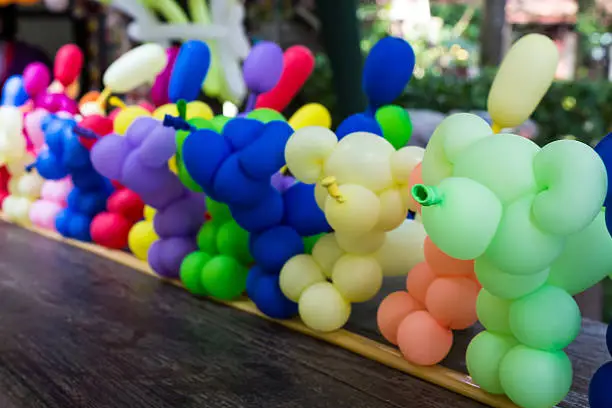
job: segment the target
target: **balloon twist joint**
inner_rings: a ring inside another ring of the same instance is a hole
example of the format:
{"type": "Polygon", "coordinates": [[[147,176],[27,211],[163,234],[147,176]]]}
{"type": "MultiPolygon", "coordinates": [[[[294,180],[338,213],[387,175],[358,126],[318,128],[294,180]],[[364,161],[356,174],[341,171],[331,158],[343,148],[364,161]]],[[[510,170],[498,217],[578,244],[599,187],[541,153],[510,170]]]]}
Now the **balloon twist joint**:
{"type": "Polygon", "coordinates": [[[411,188],[411,193],[415,201],[419,204],[426,207],[431,206],[438,204],[442,202],[442,196],[440,192],[437,188],[433,186],[429,186],[421,184],[416,184],[411,188]]]}
{"type": "Polygon", "coordinates": [[[100,136],[93,131],[79,126],[74,126],[73,131],[74,133],[79,136],[87,139],[96,140],[100,138],[100,136]]]}
{"type": "Polygon", "coordinates": [[[107,87],[103,89],[95,103],[100,106],[102,108],[104,108],[106,102],[111,95],[112,91],[110,88],[107,87]]]}
{"type": "Polygon", "coordinates": [[[167,127],[171,127],[178,131],[178,130],[191,131],[197,130],[185,120],[180,117],[176,117],[171,115],[165,114],[163,122],[163,126],[167,127]]]}
{"type": "Polygon", "coordinates": [[[321,181],[321,185],[328,190],[328,194],[333,198],[339,203],[344,203],[346,200],[344,196],[340,192],[337,182],[336,177],[330,176],[325,178],[321,181]]]}

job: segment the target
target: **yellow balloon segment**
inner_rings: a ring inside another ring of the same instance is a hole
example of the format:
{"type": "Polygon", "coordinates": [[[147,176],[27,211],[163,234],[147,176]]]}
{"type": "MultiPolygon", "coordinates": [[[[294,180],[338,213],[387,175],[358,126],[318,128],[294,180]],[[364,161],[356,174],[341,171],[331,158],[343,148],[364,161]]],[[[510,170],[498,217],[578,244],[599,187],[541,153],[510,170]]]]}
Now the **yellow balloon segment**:
{"type": "Polygon", "coordinates": [[[114,120],[113,124],[114,132],[120,135],[124,135],[131,124],[138,118],[143,117],[150,116],[150,112],[144,108],[139,106],[129,106],[122,109],[117,115],[114,120]]]}
{"type": "Polygon", "coordinates": [[[148,220],[144,220],[135,224],[130,230],[128,237],[128,246],[132,253],[139,259],[145,261],[147,260],[147,255],[150,247],[158,238],[153,226],[153,222],[148,220]]]}
{"type": "MultiPolygon", "coordinates": [[[[188,103],[187,102],[186,116],[186,120],[197,118],[201,118],[210,120],[215,116],[209,105],[201,101],[193,101],[188,103]]],[[[153,117],[161,121],[164,119],[165,115],[178,116],[179,114],[176,104],[169,103],[158,107],[153,113],[153,117]]]]}
{"type": "Polygon", "coordinates": [[[541,34],[530,34],[523,37],[513,45],[503,61],[495,78],[489,93],[488,102],[488,111],[495,125],[496,134],[503,128],[513,128],[525,122],[533,112],[551,85],[559,62],[559,55],[557,47],[551,39],[541,34]]]}
{"type": "Polygon", "coordinates": [[[303,106],[295,112],[288,122],[291,127],[295,130],[310,126],[318,126],[326,128],[331,128],[331,115],[326,107],[318,103],[311,103],[303,106]]]}

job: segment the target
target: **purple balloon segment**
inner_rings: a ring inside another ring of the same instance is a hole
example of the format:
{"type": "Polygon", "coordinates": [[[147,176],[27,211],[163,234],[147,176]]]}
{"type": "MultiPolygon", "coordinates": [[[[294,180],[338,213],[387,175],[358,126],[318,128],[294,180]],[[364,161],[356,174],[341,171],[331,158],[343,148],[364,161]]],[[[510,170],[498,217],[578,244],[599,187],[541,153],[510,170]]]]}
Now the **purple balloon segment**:
{"type": "Polygon", "coordinates": [[[253,47],[243,64],[243,74],[245,82],[250,91],[256,94],[266,93],[277,85],[283,71],[284,61],[283,50],[276,44],[272,42],[266,42],[264,41],[257,44],[253,47]]]}
{"type": "Polygon", "coordinates": [[[272,186],[278,190],[279,192],[283,193],[287,190],[293,185],[295,184],[295,180],[293,177],[284,175],[279,172],[274,174],[271,178],[271,182],[272,186]]]}
{"type": "Polygon", "coordinates": [[[104,137],[92,147],[91,156],[92,162],[97,171],[109,178],[117,181],[138,194],[145,203],[157,210],[154,220],[155,229],[160,238],[149,249],[148,258],[152,269],[161,276],[172,278],[178,277],[181,263],[184,257],[197,249],[196,234],[205,220],[205,199],[203,193],[195,193],[187,189],[175,174],[170,171],[167,161],[176,153],[175,130],[165,127],[158,121],[152,118],[137,118],[128,129],[125,136],[111,135],[104,137]]]}
{"type": "Polygon", "coordinates": [[[243,76],[246,84],[251,93],[249,94],[244,112],[249,112],[254,109],[257,100],[257,96],[267,92],[274,88],[280,79],[284,66],[284,57],[282,49],[276,43],[264,41],[257,44],[252,48],[243,65],[243,76]]]}
{"type": "Polygon", "coordinates": [[[148,260],[152,269],[161,276],[168,278],[178,278],[181,264],[184,258],[189,254],[197,250],[196,239],[194,235],[189,237],[176,237],[161,239],[153,243],[148,252],[148,260]]]}

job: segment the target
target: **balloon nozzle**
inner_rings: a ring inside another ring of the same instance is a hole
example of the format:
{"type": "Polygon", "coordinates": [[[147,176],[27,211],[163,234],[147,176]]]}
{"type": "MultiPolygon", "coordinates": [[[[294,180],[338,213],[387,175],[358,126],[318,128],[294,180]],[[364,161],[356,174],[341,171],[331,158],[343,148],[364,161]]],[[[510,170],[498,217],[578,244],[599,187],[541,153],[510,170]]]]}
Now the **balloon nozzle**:
{"type": "Polygon", "coordinates": [[[191,131],[197,130],[185,120],[183,118],[170,115],[166,114],[163,121],[163,126],[167,127],[171,127],[178,131],[178,130],[191,131]]]}
{"type": "Polygon", "coordinates": [[[321,181],[321,185],[328,190],[328,194],[333,198],[339,203],[344,203],[346,200],[340,192],[337,182],[336,177],[330,176],[325,178],[321,181]]]}
{"type": "Polygon", "coordinates": [[[438,204],[442,201],[442,196],[438,189],[433,186],[429,186],[421,184],[416,184],[412,187],[411,192],[412,196],[417,203],[421,205],[426,207],[431,206],[438,204]]]}
{"type": "Polygon", "coordinates": [[[34,162],[26,166],[25,167],[25,171],[29,173],[30,172],[36,167],[36,162],[34,162]]]}
{"type": "Polygon", "coordinates": [[[125,103],[119,98],[116,96],[111,96],[108,100],[109,105],[110,105],[117,108],[124,109],[127,107],[125,103]]]}

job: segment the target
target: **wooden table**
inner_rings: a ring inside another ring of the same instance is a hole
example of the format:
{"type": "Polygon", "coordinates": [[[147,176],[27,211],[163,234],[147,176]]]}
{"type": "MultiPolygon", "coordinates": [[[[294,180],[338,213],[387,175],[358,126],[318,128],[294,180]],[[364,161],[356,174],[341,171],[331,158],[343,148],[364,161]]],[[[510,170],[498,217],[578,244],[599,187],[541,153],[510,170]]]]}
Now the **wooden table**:
{"type": "MultiPolygon", "coordinates": [[[[485,406],[478,403],[342,349],[287,329],[277,324],[213,302],[197,299],[180,289],[102,257],[2,222],[0,229],[0,407],[103,407],[114,408],[201,407],[308,408],[447,407],[460,408],[485,406]]],[[[575,389],[561,407],[587,407],[585,392],[590,377],[596,368],[608,359],[603,341],[604,325],[587,320],[582,335],[570,349],[576,371],[575,389]]],[[[349,329],[379,339],[374,327],[375,302],[356,307],[349,329]]],[[[465,370],[463,352],[474,332],[459,333],[457,346],[444,364],[457,370],[465,370]]],[[[400,280],[386,283],[386,291],[402,285],[400,280]]]]}

